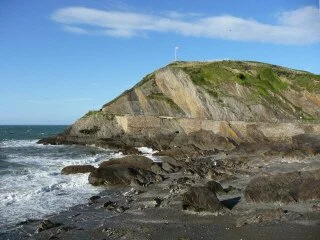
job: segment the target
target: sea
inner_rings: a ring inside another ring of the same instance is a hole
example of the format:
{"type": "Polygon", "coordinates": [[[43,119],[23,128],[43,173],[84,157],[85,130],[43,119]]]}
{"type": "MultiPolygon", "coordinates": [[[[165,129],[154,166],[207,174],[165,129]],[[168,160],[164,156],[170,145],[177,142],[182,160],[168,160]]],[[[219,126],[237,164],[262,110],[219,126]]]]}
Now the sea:
{"type": "Polygon", "coordinates": [[[60,173],[62,168],[69,165],[89,164],[95,166],[107,159],[121,157],[122,154],[111,150],[103,149],[92,146],[60,145],[46,145],[36,144],[39,139],[63,132],[67,126],[0,126],[0,234],[11,230],[20,223],[28,220],[41,219],[48,215],[60,212],[78,204],[86,203],[89,197],[100,192],[101,188],[94,187],[88,184],[88,174],[62,175],[60,173]]]}

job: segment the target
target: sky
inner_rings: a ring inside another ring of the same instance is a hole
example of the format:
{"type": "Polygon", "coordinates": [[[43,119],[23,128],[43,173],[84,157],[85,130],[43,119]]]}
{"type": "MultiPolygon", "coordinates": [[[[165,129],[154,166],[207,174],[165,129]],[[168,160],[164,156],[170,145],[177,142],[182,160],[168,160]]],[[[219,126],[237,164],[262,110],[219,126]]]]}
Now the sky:
{"type": "Polygon", "coordinates": [[[99,109],[106,103],[133,86],[147,74],[174,61],[174,50],[178,46],[178,59],[185,61],[206,61],[227,59],[261,61],[320,74],[320,23],[319,0],[198,0],[153,1],[149,0],[33,0],[0,0],[0,124],[71,124],[90,110],[99,109]]]}

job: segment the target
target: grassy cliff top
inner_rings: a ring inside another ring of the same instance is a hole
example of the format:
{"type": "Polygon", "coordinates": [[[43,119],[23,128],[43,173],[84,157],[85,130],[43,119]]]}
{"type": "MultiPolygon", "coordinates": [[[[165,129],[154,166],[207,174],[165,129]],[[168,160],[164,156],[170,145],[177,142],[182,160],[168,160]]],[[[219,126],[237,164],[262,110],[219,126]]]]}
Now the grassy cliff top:
{"type": "Polygon", "coordinates": [[[216,88],[225,83],[230,82],[237,82],[240,84],[257,88],[261,94],[265,94],[269,91],[274,92],[278,92],[287,88],[290,87],[297,90],[305,90],[309,92],[320,93],[320,75],[316,75],[305,71],[297,70],[270,64],[250,61],[233,61],[225,60],[227,61],[205,62],[173,62],[166,67],[170,67],[180,69],[188,73],[191,79],[196,85],[208,88],[216,88]]]}

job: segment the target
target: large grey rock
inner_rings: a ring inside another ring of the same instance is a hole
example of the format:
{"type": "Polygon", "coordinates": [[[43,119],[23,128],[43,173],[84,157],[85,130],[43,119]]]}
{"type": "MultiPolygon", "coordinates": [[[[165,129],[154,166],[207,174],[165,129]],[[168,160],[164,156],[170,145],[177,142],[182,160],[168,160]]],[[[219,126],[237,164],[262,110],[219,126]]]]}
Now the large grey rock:
{"type": "Polygon", "coordinates": [[[116,164],[106,167],[101,167],[90,173],[88,180],[90,184],[97,186],[99,185],[122,186],[127,186],[131,185],[131,183],[143,185],[147,185],[153,182],[161,181],[162,177],[150,171],[142,169],[136,168],[132,168],[116,164]]]}
{"type": "Polygon", "coordinates": [[[84,173],[88,173],[93,171],[96,169],[93,166],[89,165],[72,165],[70,166],[65,167],[61,170],[61,174],[71,174],[84,173]]]}
{"type": "Polygon", "coordinates": [[[267,176],[258,177],[252,180],[248,185],[245,190],[245,198],[250,202],[294,202],[305,201],[315,199],[320,199],[320,169],[315,171],[305,172],[292,172],[273,175],[267,176]]]}
{"type": "Polygon", "coordinates": [[[126,167],[134,168],[138,168],[146,170],[151,171],[151,166],[152,166],[154,162],[151,159],[144,156],[134,155],[130,155],[122,158],[112,159],[102,162],[99,166],[100,168],[107,167],[115,165],[118,165],[126,167]]]}
{"type": "Polygon", "coordinates": [[[206,187],[191,187],[183,196],[182,203],[183,209],[187,209],[197,211],[206,211],[215,212],[223,208],[223,207],[219,200],[216,196],[214,192],[213,192],[206,187]]]}

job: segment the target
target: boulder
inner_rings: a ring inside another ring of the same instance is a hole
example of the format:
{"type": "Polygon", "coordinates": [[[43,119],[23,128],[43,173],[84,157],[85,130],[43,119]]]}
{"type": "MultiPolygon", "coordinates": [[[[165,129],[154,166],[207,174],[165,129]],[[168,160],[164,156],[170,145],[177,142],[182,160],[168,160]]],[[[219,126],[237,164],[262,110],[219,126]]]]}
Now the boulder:
{"type": "Polygon", "coordinates": [[[151,159],[144,156],[134,155],[130,155],[122,158],[112,159],[103,162],[98,166],[101,168],[107,167],[115,165],[119,165],[124,167],[133,168],[138,168],[146,170],[151,171],[151,166],[152,166],[154,162],[151,159]]]}
{"type": "Polygon", "coordinates": [[[318,200],[320,199],[320,169],[308,172],[298,172],[298,171],[267,176],[258,177],[250,181],[248,185],[245,190],[245,198],[250,202],[297,202],[311,200],[315,199],[318,200]]]}
{"type": "Polygon", "coordinates": [[[61,174],[70,174],[85,173],[89,173],[95,170],[95,168],[93,166],[89,165],[71,165],[66,167],[65,167],[61,170],[61,174]]]}
{"type": "Polygon", "coordinates": [[[215,193],[218,192],[223,192],[224,190],[220,183],[219,183],[215,181],[208,181],[205,185],[209,190],[215,193]]]}
{"type": "Polygon", "coordinates": [[[183,193],[182,203],[183,209],[187,209],[197,211],[206,211],[215,212],[223,208],[223,206],[220,202],[218,198],[216,197],[215,193],[210,190],[206,187],[202,186],[203,187],[191,187],[184,195],[183,193]]]}
{"type": "Polygon", "coordinates": [[[139,185],[147,185],[153,182],[161,181],[162,177],[150,171],[138,168],[134,168],[123,166],[118,164],[114,164],[107,167],[100,167],[89,174],[89,183],[96,186],[100,185],[121,186],[129,186],[132,182],[139,183],[139,185]]]}

